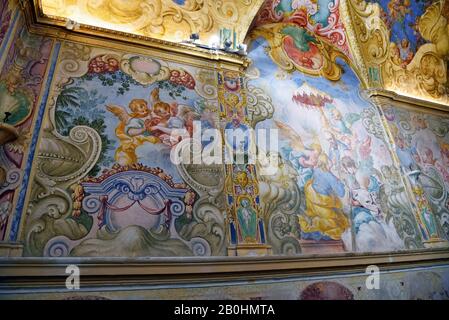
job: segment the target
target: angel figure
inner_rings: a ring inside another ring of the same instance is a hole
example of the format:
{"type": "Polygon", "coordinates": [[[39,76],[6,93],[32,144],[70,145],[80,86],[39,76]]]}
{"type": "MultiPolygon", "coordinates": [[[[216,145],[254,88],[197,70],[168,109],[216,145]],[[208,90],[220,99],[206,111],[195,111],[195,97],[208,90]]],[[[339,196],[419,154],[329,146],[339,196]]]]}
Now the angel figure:
{"type": "Polygon", "coordinates": [[[291,149],[288,156],[289,160],[296,169],[308,169],[309,173],[304,184],[304,190],[306,207],[304,214],[298,216],[299,223],[302,231],[302,236],[304,239],[325,240],[340,240],[342,235],[349,226],[349,221],[343,210],[343,205],[341,200],[345,195],[345,185],[330,171],[328,158],[322,149],[320,142],[316,139],[310,146],[306,147],[302,141],[301,137],[289,126],[279,121],[275,121],[276,126],[279,128],[281,136],[289,142],[291,149]]]}
{"type": "Polygon", "coordinates": [[[169,103],[161,101],[159,95],[159,89],[157,88],[152,91],[151,97],[153,104],[152,118],[149,124],[149,128],[153,134],[159,138],[165,145],[172,147],[178,143],[184,138],[187,138],[191,136],[191,131],[187,128],[190,122],[187,116],[191,110],[190,107],[183,105],[178,105],[178,102],[169,103]]]}
{"type": "Polygon", "coordinates": [[[129,165],[137,162],[136,149],[146,142],[154,143],[152,144],[160,143],[160,139],[152,133],[148,126],[152,119],[151,111],[147,103],[144,99],[133,99],[128,106],[132,113],[128,113],[126,109],[120,106],[114,105],[107,105],[107,110],[117,116],[120,121],[115,131],[116,135],[120,142],[120,144],[115,153],[115,161],[122,165],[129,165]]]}

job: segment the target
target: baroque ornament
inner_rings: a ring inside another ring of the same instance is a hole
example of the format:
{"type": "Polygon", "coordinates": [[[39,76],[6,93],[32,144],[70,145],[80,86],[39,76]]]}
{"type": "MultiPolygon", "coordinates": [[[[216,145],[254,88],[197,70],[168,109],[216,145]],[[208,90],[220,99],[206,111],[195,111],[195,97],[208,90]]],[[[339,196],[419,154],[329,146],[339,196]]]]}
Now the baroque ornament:
{"type": "MultiPolygon", "coordinates": [[[[118,105],[110,105],[106,109],[105,97],[98,93],[97,87],[115,93],[111,99],[119,101],[129,89],[142,90],[148,95],[152,107],[162,108],[167,105],[183,119],[186,126],[201,114],[204,125],[214,125],[213,113],[216,108],[216,94],[210,88],[212,75],[205,71],[197,79],[193,76],[200,73],[178,67],[174,68],[166,62],[145,56],[95,48],[66,42],[62,46],[47,105],[36,161],[36,172],[32,180],[30,200],[27,205],[28,215],[22,238],[26,243],[25,256],[96,256],[100,255],[137,256],[189,256],[224,255],[226,242],[222,211],[224,199],[223,195],[222,166],[212,166],[199,168],[181,164],[177,169],[164,164],[166,169],[159,168],[153,158],[140,158],[146,165],[137,161],[136,150],[143,135],[137,135],[134,141],[125,131],[120,131],[122,121],[132,120],[138,122],[137,109],[129,114],[118,105]],[[107,162],[99,168],[98,163],[106,160],[104,151],[111,147],[111,141],[118,141],[113,158],[121,161],[110,166],[107,162]],[[107,135],[104,123],[112,120],[118,127],[107,135]],[[194,103],[188,102],[188,95],[196,97],[194,103]],[[87,110],[91,111],[91,121],[85,117],[87,110]],[[124,154],[135,155],[136,159],[120,156],[124,154]],[[129,248],[135,246],[142,248],[131,252],[129,248]],[[170,99],[171,106],[160,100],[170,99]],[[120,116],[118,122],[110,111],[120,116]],[[183,103],[174,104],[173,99],[183,103]],[[160,91],[168,96],[159,95],[160,91]]],[[[144,147],[163,149],[162,134],[161,139],[147,143],[144,147]]],[[[133,99],[132,108],[148,103],[143,99],[133,99]]]]}
{"type": "Polygon", "coordinates": [[[449,37],[447,15],[447,1],[441,0],[430,3],[404,2],[392,3],[385,1],[374,3],[358,0],[347,0],[346,3],[349,15],[352,19],[351,25],[356,38],[353,47],[360,52],[359,63],[365,71],[367,77],[369,72],[368,84],[372,87],[380,87],[405,95],[418,97],[444,103],[448,103],[447,90],[447,64],[446,59],[449,52],[449,37]],[[414,23],[406,23],[404,19],[412,19],[413,10],[421,10],[422,14],[415,19],[414,23]],[[394,27],[402,23],[402,31],[394,27]]]}
{"type": "Polygon", "coordinates": [[[281,69],[288,71],[298,70],[309,75],[322,76],[330,80],[340,80],[342,70],[336,62],[337,56],[349,62],[351,55],[344,25],[339,13],[340,0],[330,1],[326,0],[318,1],[299,1],[285,2],[269,0],[265,2],[255,22],[255,27],[248,36],[251,41],[261,36],[266,39],[269,45],[266,49],[271,58],[278,64],[281,69]]]}
{"type": "Polygon", "coordinates": [[[220,28],[235,29],[239,41],[243,41],[252,20],[251,12],[256,12],[264,0],[249,0],[241,1],[225,0],[221,1],[205,0],[187,0],[183,1],[163,0],[136,0],[132,1],[118,0],[43,0],[37,1],[45,15],[71,19],[80,23],[140,35],[171,41],[178,41],[187,39],[191,33],[199,33],[202,41],[208,42],[211,37],[219,33],[220,28]]]}

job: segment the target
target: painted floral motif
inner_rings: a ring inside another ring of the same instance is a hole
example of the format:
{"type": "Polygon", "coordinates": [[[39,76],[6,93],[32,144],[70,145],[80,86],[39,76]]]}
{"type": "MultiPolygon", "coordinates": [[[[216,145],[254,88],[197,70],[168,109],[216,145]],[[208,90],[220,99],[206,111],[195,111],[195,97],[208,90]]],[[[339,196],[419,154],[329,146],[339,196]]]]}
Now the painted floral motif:
{"type": "Polygon", "coordinates": [[[187,72],[183,70],[172,70],[170,74],[170,76],[169,80],[173,83],[179,85],[181,85],[189,89],[194,89],[195,87],[195,81],[193,77],[187,72]]]}
{"type": "Polygon", "coordinates": [[[105,55],[101,55],[92,59],[88,66],[88,73],[113,73],[119,70],[119,63],[117,59],[116,58],[105,55]]]}

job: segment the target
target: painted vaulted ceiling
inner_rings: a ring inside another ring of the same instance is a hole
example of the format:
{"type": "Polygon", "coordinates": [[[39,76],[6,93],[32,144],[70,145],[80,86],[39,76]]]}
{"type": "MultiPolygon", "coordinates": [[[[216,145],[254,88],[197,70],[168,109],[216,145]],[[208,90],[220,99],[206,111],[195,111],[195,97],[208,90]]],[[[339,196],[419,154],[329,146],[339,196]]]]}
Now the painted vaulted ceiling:
{"type": "Polygon", "coordinates": [[[235,31],[239,36],[244,36],[247,32],[253,18],[264,0],[219,0],[99,0],[41,0],[40,3],[43,14],[58,17],[69,18],[80,23],[156,38],[176,42],[188,39],[191,33],[199,33],[202,41],[206,44],[210,41],[212,37],[218,35],[220,28],[227,28],[235,31]]]}
{"type": "Polygon", "coordinates": [[[358,60],[362,63],[370,86],[381,87],[406,95],[437,101],[449,105],[448,93],[447,68],[449,53],[449,0],[382,0],[369,2],[357,0],[348,1],[353,30],[356,39],[358,60]]]}
{"type": "Polygon", "coordinates": [[[343,72],[338,57],[350,64],[357,73],[366,88],[390,90],[405,95],[448,104],[447,61],[449,53],[449,0],[230,0],[34,0],[41,15],[58,19],[71,19],[83,24],[175,42],[187,39],[190,33],[198,32],[202,43],[209,44],[212,38],[217,37],[221,28],[227,28],[236,32],[238,42],[249,42],[260,37],[265,38],[269,45],[267,52],[280,68],[289,71],[297,70],[311,75],[320,76],[337,81],[343,72]]]}

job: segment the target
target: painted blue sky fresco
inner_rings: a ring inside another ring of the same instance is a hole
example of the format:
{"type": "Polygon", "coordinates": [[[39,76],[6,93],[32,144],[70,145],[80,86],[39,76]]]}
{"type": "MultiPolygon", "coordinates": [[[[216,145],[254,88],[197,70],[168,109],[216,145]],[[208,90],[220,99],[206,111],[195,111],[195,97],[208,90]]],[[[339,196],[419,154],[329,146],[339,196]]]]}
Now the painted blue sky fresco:
{"type": "MultiPolygon", "coordinates": [[[[103,168],[109,168],[114,162],[114,155],[115,151],[120,145],[115,132],[120,120],[105,108],[110,104],[120,106],[124,108],[130,113],[129,104],[133,99],[145,99],[151,107],[150,96],[153,89],[158,87],[158,83],[145,86],[131,82],[129,91],[124,91],[121,95],[119,92],[123,82],[118,80],[105,87],[97,76],[92,79],[75,78],[69,87],[79,87],[83,89],[83,94],[79,99],[80,106],[76,107],[72,106],[63,110],[69,114],[66,118],[69,127],[73,122],[73,120],[82,117],[86,118],[90,121],[97,119],[103,119],[105,127],[104,132],[111,143],[105,154],[105,158],[99,165],[103,168]]],[[[154,144],[148,143],[136,149],[136,153],[141,163],[148,166],[161,168],[167,173],[171,175],[177,180],[181,179],[175,167],[171,164],[169,151],[171,150],[162,144],[154,144]]],[[[162,88],[160,91],[160,100],[168,103],[175,102],[181,105],[186,105],[194,109],[199,108],[198,103],[204,100],[193,90],[185,89],[180,97],[173,98],[169,96],[169,90],[162,88]]],[[[115,74],[120,75],[121,71],[115,74]]]]}
{"type": "MultiPolygon", "coordinates": [[[[266,53],[263,47],[268,45],[262,37],[253,42],[248,54],[252,60],[257,71],[249,69],[249,73],[256,73],[258,77],[249,83],[261,88],[272,98],[275,111],[273,119],[286,123],[299,134],[305,143],[312,143],[314,139],[319,139],[325,148],[329,148],[328,143],[321,132],[322,128],[322,122],[320,112],[304,108],[292,101],[292,97],[296,90],[306,83],[324,93],[330,96],[334,99],[333,105],[342,113],[344,117],[359,116],[363,110],[373,107],[360,96],[360,81],[348,65],[340,61],[344,71],[342,77],[339,81],[331,81],[321,77],[309,76],[297,71],[291,74],[281,70],[266,53]]],[[[372,148],[379,156],[373,158],[375,166],[379,168],[383,165],[393,163],[388,148],[382,140],[372,137],[372,148]]],[[[352,131],[357,133],[358,138],[361,142],[369,136],[361,119],[352,124],[352,131]]],[[[275,127],[273,120],[269,119],[259,123],[256,127],[268,129],[275,127]]],[[[278,148],[285,146],[288,142],[281,140],[278,148]]]]}
{"type": "Polygon", "coordinates": [[[384,12],[383,18],[391,30],[391,42],[399,43],[404,39],[409,40],[411,52],[415,52],[425,41],[420,35],[416,26],[417,20],[426,10],[428,6],[432,4],[433,0],[372,0],[368,2],[379,3],[384,12]]]}
{"type": "MultiPolygon", "coordinates": [[[[291,81],[292,79],[298,88],[306,81],[311,85],[320,90],[325,92],[334,97],[338,97],[342,99],[350,99],[357,105],[367,105],[367,102],[361,99],[358,94],[360,83],[358,78],[349,66],[345,63],[341,61],[338,61],[343,68],[344,73],[343,74],[341,80],[336,82],[327,80],[321,77],[313,77],[297,72],[291,75],[291,81]]],[[[274,82],[279,81],[279,68],[264,51],[264,47],[268,45],[266,41],[262,38],[259,38],[252,43],[249,56],[253,61],[260,73],[260,78],[268,82],[274,82]]]]}
{"type": "Polygon", "coordinates": [[[173,0],[173,2],[179,5],[184,5],[186,0],[173,0]]]}

